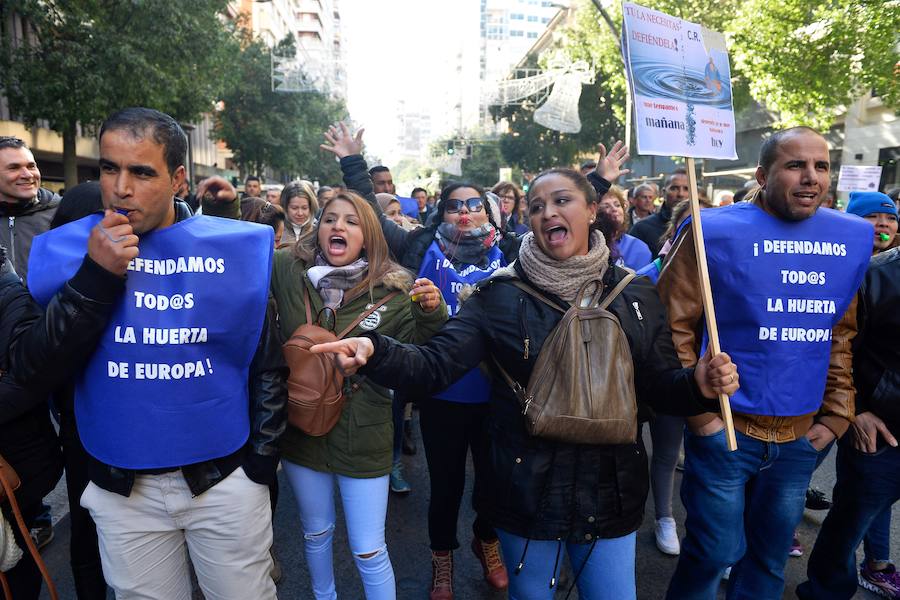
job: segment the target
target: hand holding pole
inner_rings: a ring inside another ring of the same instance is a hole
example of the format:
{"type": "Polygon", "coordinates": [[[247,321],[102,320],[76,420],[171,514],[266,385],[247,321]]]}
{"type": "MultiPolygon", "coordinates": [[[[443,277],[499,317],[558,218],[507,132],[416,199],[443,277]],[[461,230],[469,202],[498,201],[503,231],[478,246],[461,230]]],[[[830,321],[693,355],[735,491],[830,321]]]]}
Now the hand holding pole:
{"type": "MultiPolygon", "coordinates": [[[[698,270],[700,276],[701,292],[707,329],[709,349],[713,358],[721,352],[708,268],[700,214],[699,198],[694,158],[686,158],[690,192],[691,224],[696,253],[698,270]]],[[[721,415],[724,422],[728,449],[733,452],[737,449],[737,445],[729,397],[723,393],[718,394],[721,415]]]]}

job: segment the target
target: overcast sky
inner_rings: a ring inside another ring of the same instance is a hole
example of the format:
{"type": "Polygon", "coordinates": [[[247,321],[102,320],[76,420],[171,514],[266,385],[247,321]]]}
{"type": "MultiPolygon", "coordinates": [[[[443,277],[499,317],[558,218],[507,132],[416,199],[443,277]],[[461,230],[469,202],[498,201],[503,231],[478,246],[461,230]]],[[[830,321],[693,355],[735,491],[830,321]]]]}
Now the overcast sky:
{"type": "Polygon", "coordinates": [[[368,151],[383,158],[393,146],[398,135],[396,118],[398,102],[401,98],[406,101],[408,109],[433,114],[443,105],[441,95],[455,93],[442,87],[441,83],[452,67],[451,60],[463,43],[478,43],[478,19],[477,2],[473,0],[341,0],[340,9],[348,75],[348,105],[352,118],[367,130],[365,137],[368,151]]]}

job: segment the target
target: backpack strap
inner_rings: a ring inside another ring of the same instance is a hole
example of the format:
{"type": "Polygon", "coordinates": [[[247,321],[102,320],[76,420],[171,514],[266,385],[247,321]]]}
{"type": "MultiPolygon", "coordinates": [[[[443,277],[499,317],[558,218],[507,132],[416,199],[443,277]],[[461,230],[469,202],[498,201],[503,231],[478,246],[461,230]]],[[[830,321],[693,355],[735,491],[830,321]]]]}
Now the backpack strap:
{"type": "Polygon", "coordinates": [[[397,291],[393,291],[384,297],[370,308],[361,313],[351,324],[337,335],[337,339],[342,339],[353,330],[356,326],[373,313],[400,293],[397,291]]]}
{"type": "Polygon", "coordinates": [[[603,300],[599,305],[599,309],[606,309],[614,299],[620,295],[620,294],[636,276],[634,272],[628,272],[603,300]]]}
{"type": "MultiPolygon", "coordinates": [[[[520,279],[511,279],[509,282],[516,287],[534,297],[545,304],[564,314],[566,310],[540,292],[520,279]]],[[[605,310],[609,305],[627,286],[636,276],[634,272],[628,272],[603,300],[598,307],[605,310]]]]}
{"type": "Polygon", "coordinates": [[[306,324],[312,325],[313,323],[311,312],[311,301],[307,286],[306,287],[305,282],[301,278],[301,283],[303,287],[304,301],[306,321],[306,324]]]}
{"type": "MultiPolygon", "coordinates": [[[[25,522],[15,494],[15,489],[20,485],[21,481],[10,464],[0,455],[0,497],[9,502],[14,522],[18,527],[26,546],[42,577],[47,586],[48,592],[52,600],[59,600],[58,593],[47,567],[29,533],[29,529],[25,522]]],[[[12,592],[6,577],[0,572],[0,587],[7,598],[12,598],[12,592]]]]}
{"type": "Polygon", "coordinates": [[[509,282],[516,287],[559,312],[565,313],[567,309],[562,307],[558,304],[550,299],[533,287],[529,285],[520,279],[516,278],[517,279],[510,279],[509,282]]]}
{"type": "Polygon", "coordinates": [[[512,390],[522,406],[523,412],[527,409],[529,402],[527,395],[527,390],[511,377],[496,358],[492,356],[491,358],[494,364],[497,368],[501,376],[507,384],[512,390]]]}
{"type": "MultiPolygon", "coordinates": [[[[369,309],[361,313],[350,325],[337,335],[338,340],[342,338],[351,332],[358,324],[396,296],[399,292],[395,291],[388,294],[375,304],[369,309]]],[[[306,318],[306,323],[312,325],[317,323],[313,322],[311,310],[311,302],[308,290],[304,283],[303,289],[306,318]]]]}

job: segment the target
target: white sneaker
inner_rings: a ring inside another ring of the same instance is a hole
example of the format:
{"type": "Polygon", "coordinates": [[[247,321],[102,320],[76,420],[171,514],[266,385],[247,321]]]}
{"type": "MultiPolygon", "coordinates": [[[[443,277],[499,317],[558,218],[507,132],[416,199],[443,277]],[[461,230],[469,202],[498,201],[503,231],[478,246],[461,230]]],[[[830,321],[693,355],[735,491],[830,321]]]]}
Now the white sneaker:
{"type": "Polygon", "coordinates": [[[729,580],[731,573],[732,569],[731,565],[724,570],[721,580],[725,581],[729,580]]]}
{"type": "Polygon", "coordinates": [[[655,538],[658,549],[662,552],[669,555],[680,555],[680,545],[675,522],[673,518],[669,517],[665,517],[656,520],[655,529],[655,538]]]}

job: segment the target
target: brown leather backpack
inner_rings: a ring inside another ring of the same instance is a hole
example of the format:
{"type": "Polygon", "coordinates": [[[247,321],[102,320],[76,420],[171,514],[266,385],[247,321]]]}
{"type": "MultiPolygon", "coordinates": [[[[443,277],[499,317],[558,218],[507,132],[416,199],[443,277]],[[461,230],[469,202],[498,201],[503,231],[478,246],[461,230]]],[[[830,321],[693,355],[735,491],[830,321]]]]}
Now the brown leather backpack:
{"type": "Polygon", "coordinates": [[[321,436],[327,434],[339,420],[345,399],[343,391],[344,378],[327,355],[310,353],[309,349],[312,345],[337,341],[351,332],[356,326],[397,295],[396,291],[388,294],[377,303],[362,313],[346,328],[338,334],[317,324],[325,310],[333,310],[326,307],[321,310],[314,323],[311,313],[311,303],[308,290],[304,284],[303,289],[306,314],[306,322],[298,327],[283,346],[283,352],[290,371],[287,382],[288,392],[287,415],[289,424],[313,436],[321,436]]]}
{"type": "Polygon", "coordinates": [[[570,443],[601,444],[626,444],[635,442],[637,433],[637,410],[632,357],[626,336],[617,317],[606,309],[636,275],[629,272],[598,305],[604,286],[598,281],[587,282],[579,291],[573,304],[566,310],[530,286],[518,279],[512,281],[513,285],[563,314],[560,321],[544,342],[526,388],[514,381],[502,366],[495,361],[502,376],[520,400],[528,432],[532,435],[570,443]],[[594,284],[597,288],[585,305],[586,290],[594,284]]]}

